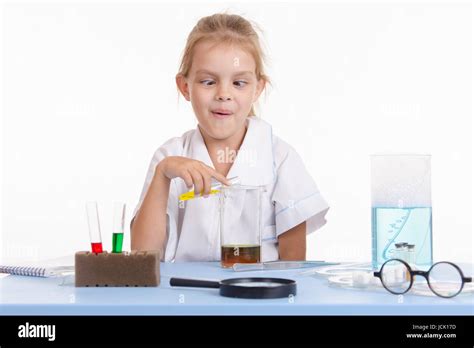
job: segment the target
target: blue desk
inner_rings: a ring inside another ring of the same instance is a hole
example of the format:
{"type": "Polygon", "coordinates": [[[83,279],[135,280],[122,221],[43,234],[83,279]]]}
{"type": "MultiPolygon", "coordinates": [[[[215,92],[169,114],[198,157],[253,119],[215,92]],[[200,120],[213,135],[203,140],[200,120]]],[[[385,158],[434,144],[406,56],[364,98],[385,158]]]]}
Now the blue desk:
{"type": "Polygon", "coordinates": [[[0,279],[0,314],[5,315],[202,315],[210,314],[215,315],[474,315],[474,294],[462,294],[452,299],[446,299],[408,294],[404,295],[402,304],[399,297],[382,290],[371,291],[346,289],[330,287],[326,279],[299,275],[301,270],[242,272],[222,269],[218,263],[161,263],[161,286],[153,288],[77,288],[72,285],[60,285],[61,279],[17,276],[10,276],[0,279]],[[220,279],[243,276],[268,276],[296,279],[298,286],[298,294],[293,298],[258,300],[237,299],[221,297],[216,289],[183,288],[170,288],[169,277],[220,279]]]}

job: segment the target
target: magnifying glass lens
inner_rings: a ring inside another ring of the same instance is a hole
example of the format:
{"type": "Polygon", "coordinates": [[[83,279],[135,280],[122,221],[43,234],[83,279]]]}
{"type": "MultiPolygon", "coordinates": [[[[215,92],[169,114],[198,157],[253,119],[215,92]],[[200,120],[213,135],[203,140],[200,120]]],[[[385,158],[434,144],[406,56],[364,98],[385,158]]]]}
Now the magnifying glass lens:
{"type": "Polygon", "coordinates": [[[273,282],[246,282],[244,283],[239,283],[233,284],[233,285],[241,287],[276,287],[281,286],[281,284],[273,282]]]}

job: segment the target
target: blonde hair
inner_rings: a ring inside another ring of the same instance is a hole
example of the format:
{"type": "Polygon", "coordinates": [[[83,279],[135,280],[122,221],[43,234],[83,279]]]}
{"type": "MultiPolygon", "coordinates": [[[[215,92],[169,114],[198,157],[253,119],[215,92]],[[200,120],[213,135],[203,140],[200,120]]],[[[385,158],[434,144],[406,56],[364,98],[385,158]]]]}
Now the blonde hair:
{"type": "MultiPolygon", "coordinates": [[[[201,18],[189,34],[183,54],[178,74],[187,77],[191,68],[195,46],[199,43],[205,41],[220,44],[238,45],[250,53],[254,59],[256,64],[256,68],[255,72],[258,81],[264,80],[266,84],[271,82],[268,77],[264,72],[264,67],[265,55],[262,49],[258,35],[251,23],[243,17],[236,15],[221,13],[201,18]]],[[[256,115],[253,104],[248,116],[256,115]]]]}

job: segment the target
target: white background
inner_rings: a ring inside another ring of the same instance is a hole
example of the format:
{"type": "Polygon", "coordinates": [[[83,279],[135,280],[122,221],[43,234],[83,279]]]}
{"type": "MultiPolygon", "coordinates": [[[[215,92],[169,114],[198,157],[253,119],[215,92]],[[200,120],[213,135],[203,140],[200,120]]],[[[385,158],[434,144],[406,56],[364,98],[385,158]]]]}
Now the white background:
{"type": "MultiPolygon", "coordinates": [[[[138,200],[152,153],[165,141],[195,127],[196,122],[190,105],[178,95],[174,82],[187,35],[200,17],[227,10],[257,22],[264,32],[262,37],[269,57],[268,73],[274,85],[260,101],[259,115],[273,125],[274,132],[296,148],[331,206],[327,225],[308,238],[308,259],[370,260],[371,250],[369,154],[374,153],[412,152],[432,154],[433,235],[435,260],[472,261],[472,3],[345,2],[277,3],[251,1],[233,4],[220,2],[194,4],[178,3],[78,3],[4,2],[2,22],[3,97],[2,120],[2,256],[9,259],[57,257],[90,248],[85,211],[86,200],[99,200],[104,248],[111,249],[112,201],[121,199],[128,204],[127,226],[138,200]]],[[[124,245],[129,246],[129,227],[124,245]]]]}

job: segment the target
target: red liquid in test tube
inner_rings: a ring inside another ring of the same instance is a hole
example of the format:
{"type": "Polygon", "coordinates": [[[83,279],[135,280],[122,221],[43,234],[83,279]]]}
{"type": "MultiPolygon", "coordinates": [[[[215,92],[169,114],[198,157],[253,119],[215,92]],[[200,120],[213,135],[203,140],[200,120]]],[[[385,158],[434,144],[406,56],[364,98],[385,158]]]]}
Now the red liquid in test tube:
{"type": "Polygon", "coordinates": [[[92,243],[91,242],[92,252],[97,253],[102,253],[103,251],[102,247],[102,243],[92,243]]]}
{"type": "Polygon", "coordinates": [[[91,245],[92,249],[92,252],[97,253],[103,253],[100,229],[98,210],[97,202],[93,202],[87,202],[86,207],[88,222],[90,238],[91,245]]]}

